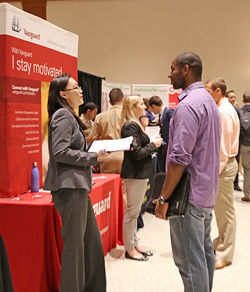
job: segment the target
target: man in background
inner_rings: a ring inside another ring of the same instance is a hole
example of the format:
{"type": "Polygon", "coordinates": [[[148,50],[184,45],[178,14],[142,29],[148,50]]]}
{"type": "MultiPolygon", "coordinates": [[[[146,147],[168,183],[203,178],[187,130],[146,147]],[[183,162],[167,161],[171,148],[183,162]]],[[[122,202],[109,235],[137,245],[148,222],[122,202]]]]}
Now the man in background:
{"type": "MultiPolygon", "coordinates": [[[[239,118],[240,118],[239,108],[238,104],[236,100],[236,94],[234,90],[230,90],[226,92],[226,96],[228,99],[228,100],[233,106],[237,113],[239,118]]],[[[237,156],[235,157],[238,165],[238,169],[234,182],[234,190],[238,191],[242,191],[242,190],[239,186],[238,181],[239,183],[239,173],[238,175],[239,168],[240,150],[240,142],[239,144],[239,148],[237,156]]]]}
{"type": "MultiPolygon", "coordinates": [[[[97,115],[94,122],[92,134],[92,140],[119,139],[121,138],[121,117],[122,107],[124,96],[120,88],[115,88],[110,91],[109,96],[109,101],[112,106],[109,110],[103,112],[97,115]]],[[[117,152],[113,152],[109,154],[106,158],[101,160],[100,165],[100,173],[116,173],[120,174],[122,161],[123,161],[123,151],[119,151],[117,152]]]]}
{"type": "Polygon", "coordinates": [[[243,94],[243,101],[244,105],[240,110],[240,117],[241,115],[240,122],[240,142],[241,146],[240,147],[240,151],[242,158],[242,163],[244,171],[244,175],[243,188],[244,196],[241,201],[250,202],[250,92],[248,91],[243,94]]]}
{"type": "Polygon", "coordinates": [[[149,100],[148,102],[151,113],[152,111],[155,115],[159,115],[159,117],[160,133],[162,138],[165,143],[158,148],[158,171],[161,172],[165,172],[166,156],[168,146],[169,136],[169,124],[174,112],[174,109],[167,108],[167,107],[163,105],[162,99],[158,96],[152,96],[149,100]]]}
{"type": "Polygon", "coordinates": [[[81,114],[80,118],[84,124],[89,128],[83,131],[86,138],[87,143],[88,147],[91,143],[92,141],[91,135],[92,137],[91,131],[92,133],[92,128],[94,123],[93,121],[97,114],[99,106],[92,102],[88,102],[84,107],[82,115],[81,114]]]}
{"type": "Polygon", "coordinates": [[[229,102],[236,107],[239,108],[239,106],[236,100],[236,94],[234,90],[230,90],[226,92],[226,97],[227,97],[229,102]]]}
{"type": "Polygon", "coordinates": [[[211,230],[211,224],[218,186],[219,170],[220,138],[221,134],[219,113],[215,103],[204,87],[201,81],[202,69],[202,62],[199,56],[192,52],[186,52],[177,56],[172,62],[169,77],[175,90],[182,88],[183,92],[179,96],[179,103],[170,122],[166,177],[162,189],[160,198],[156,203],[156,217],[167,220],[166,215],[169,205],[168,200],[181,178],[185,169],[191,175],[189,198],[188,206],[186,212],[185,217],[169,218],[171,242],[174,260],[178,268],[183,281],[185,291],[192,292],[198,291],[207,292],[212,290],[215,261],[213,246],[210,234],[211,230]]]}
{"type": "MultiPolygon", "coordinates": [[[[109,103],[113,106],[109,109],[97,115],[94,122],[92,134],[92,140],[118,139],[122,138],[121,137],[121,116],[122,108],[124,97],[122,90],[118,88],[113,88],[109,94],[109,103]]],[[[123,160],[123,151],[117,151],[111,153],[106,157],[100,161],[100,173],[106,173],[121,174],[121,167],[123,160]]],[[[126,198],[125,185],[123,185],[124,206],[126,209],[126,198]]]]}
{"type": "Polygon", "coordinates": [[[221,269],[231,264],[232,263],[235,246],[236,234],[236,217],[233,198],[233,183],[238,170],[238,166],[235,157],[238,153],[240,125],[237,113],[225,96],[226,92],[226,86],[225,81],[221,78],[215,78],[207,81],[205,87],[211,95],[217,105],[220,114],[222,130],[220,152],[220,169],[219,184],[215,209],[214,207],[219,235],[213,242],[216,259],[215,269],[221,269]]]}

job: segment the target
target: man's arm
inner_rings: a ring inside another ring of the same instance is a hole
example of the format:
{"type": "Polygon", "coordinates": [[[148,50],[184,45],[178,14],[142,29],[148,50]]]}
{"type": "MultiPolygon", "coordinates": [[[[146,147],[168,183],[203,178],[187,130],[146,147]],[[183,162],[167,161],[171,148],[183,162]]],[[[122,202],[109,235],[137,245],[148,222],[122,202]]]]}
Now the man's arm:
{"type": "Polygon", "coordinates": [[[227,112],[223,111],[225,112],[220,112],[221,124],[221,138],[220,157],[220,169],[219,174],[221,174],[223,170],[226,166],[229,158],[230,150],[232,146],[231,143],[232,143],[231,139],[233,131],[233,124],[232,120],[230,116],[227,112]]]}
{"type": "MultiPolygon", "coordinates": [[[[193,113],[193,109],[186,104],[182,105],[181,102],[176,109],[171,127],[171,142],[169,146],[168,164],[166,176],[165,181],[162,188],[161,195],[163,198],[168,199],[177,185],[181,178],[186,166],[188,166],[192,160],[193,150],[197,140],[198,131],[199,127],[199,120],[195,114],[193,113]]],[[[162,204],[164,205],[159,204],[158,200],[155,200],[156,206],[156,217],[161,218],[166,220],[166,213],[168,209],[168,203],[162,204]]]]}

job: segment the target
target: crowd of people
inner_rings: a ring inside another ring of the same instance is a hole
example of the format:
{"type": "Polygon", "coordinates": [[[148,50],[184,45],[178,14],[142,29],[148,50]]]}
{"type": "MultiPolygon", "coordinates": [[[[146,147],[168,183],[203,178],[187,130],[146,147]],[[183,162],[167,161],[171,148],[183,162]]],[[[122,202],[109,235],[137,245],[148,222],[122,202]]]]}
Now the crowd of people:
{"type": "Polygon", "coordinates": [[[236,237],[236,216],[233,200],[233,189],[239,190],[237,174],[239,169],[237,157],[240,148],[244,173],[243,202],[250,202],[250,91],[243,94],[244,107],[240,110],[235,104],[235,91],[228,91],[225,81],[221,78],[214,78],[207,81],[204,86],[201,80],[202,72],[202,62],[199,56],[192,52],[184,52],[173,59],[169,76],[174,89],[184,89],[179,96],[179,104],[175,110],[165,107],[159,95],[144,99],[138,95],[124,96],[119,88],[112,89],[109,94],[111,109],[97,114],[98,106],[93,103],[87,103],[81,117],[76,116],[75,109],[83,103],[83,93],[75,80],[68,73],[54,78],[50,85],[48,102],[49,124],[49,149],[50,159],[44,188],[51,191],[54,204],[62,218],[62,228],[63,248],[60,291],[86,291],[97,292],[106,291],[105,264],[100,235],[89,196],[92,184],[92,170],[104,173],[116,173],[121,175],[123,188],[125,214],[123,223],[125,258],[138,261],[147,261],[153,254],[138,244],[137,231],[137,220],[147,185],[147,180],[153,173],[152,153],[157,153],[158,159],[157,171],[166,173],[165,181],[161,190],[160,199],[156,200],[155,217],[165,220],[171,194],[180,180],[184,171],[188,172],[191,178],[188,205],[185,217],[169,218],[172,251],[174,260],[182,278],[185,291],[201,291],[206,292],[212,290],[214,270],[223,268],[232,264],[236,237]],[[93,154],[86,151],[93,140],[116,139],[128,137],[133,135],[133,141],[129,151],[121,151],[108,154],[102,149],[93,154]],[[150,141],[145,128],[152,125],[159,125],[159,135],[150,141]],[[212,241],[210,233],[214,210],[219,236],[212,241]]]}

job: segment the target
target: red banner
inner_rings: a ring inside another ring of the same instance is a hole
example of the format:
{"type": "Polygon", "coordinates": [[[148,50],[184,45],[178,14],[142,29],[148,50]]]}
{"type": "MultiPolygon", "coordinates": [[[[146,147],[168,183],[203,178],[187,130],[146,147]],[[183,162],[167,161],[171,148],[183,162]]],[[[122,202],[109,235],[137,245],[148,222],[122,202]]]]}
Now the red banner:
{"type": "Polygon", "coordinates": [[[0,76],[10,76],[20,78],[24,78],[33,80],[46,81],[51,81],[55,77],[60,75],[66,72],[71,74],[73,78],[77,78],[77,58],[71,56],[45,47],[40,45],[34,44],[11,36],[5,35],[0,35],[0,40],[1,46],[4,46],[3,51],[4,49],[5,63],[5,70],[0,70],[0,76]]]}
{"type": "Polygon", "coordinates": [[[173,87],[170,87],[169,90],[169,108],[171,108],[175,109],[177,106],[179,102],[178,97],[179,95],[182,91],[182,89],[175,90],[173,87]]]}
{"type": "Polygon", "coordinates": [[[5,15],[6,23],[0,29],[0,54],[1,58],[0,67],[0,159],[1,163],[0,174],[0,197],[8,197],[17,195],[30,189],[30,179],[32,167],[34,162],[38,162],[38,166],[40,174],[40,186],[42,186],[42,150],[47,151],[46,129],[47,127],[47,100],[49,83],[53,78],[66,72],[70,74],[77,80],[77,51],[78,37],[54,26],[45,21],[26,13],[7,4],[0,4],[0,12],[5,15]],[[68,39],[72,39],[72,46],[75,53],[69,53],[71,49],[71,43],[67,48],[68,39]]]}

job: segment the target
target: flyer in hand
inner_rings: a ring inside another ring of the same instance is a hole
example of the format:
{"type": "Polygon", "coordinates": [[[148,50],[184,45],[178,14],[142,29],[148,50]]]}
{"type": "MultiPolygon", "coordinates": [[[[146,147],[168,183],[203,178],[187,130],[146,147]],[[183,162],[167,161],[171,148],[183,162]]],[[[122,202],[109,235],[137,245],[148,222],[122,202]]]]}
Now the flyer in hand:
{"type": "Polygon", "coordinates": [[[88,151],[89,152],[96,152],[103,149],[106,149],[106,152],[122,151],[126,151],[130,150],[130,147],[133,140],[133,137],[131,136],[129,137],[119,139],[103,140],[94,140],[92,144],[88,151]]]}

